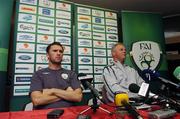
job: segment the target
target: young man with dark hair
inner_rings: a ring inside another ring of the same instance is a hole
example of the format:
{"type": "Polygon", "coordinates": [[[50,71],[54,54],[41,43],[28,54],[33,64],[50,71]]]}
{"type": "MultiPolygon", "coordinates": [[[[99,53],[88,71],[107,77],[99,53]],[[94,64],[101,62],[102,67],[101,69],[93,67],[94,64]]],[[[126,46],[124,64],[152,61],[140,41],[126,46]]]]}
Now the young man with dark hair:
{"type": "Polygon", "coordinates": [[[62,69],[61,64],[63,57],[64,48],[59,42],[55,42],[53,43],[48,45],[47,49],[46,50],[48,61],[49,59],[48,67],[37,71],[38,72],[35,72],[32,78],[30,88],[30,93],[31,99],[33,103],[34,109],[40,109],[53,108],[66,107],[73,106],[75,102],[80,102],[82,99],[82,91],[80,86],[80,82],[77,77],[76,73],[70,70],[62,69]]]}

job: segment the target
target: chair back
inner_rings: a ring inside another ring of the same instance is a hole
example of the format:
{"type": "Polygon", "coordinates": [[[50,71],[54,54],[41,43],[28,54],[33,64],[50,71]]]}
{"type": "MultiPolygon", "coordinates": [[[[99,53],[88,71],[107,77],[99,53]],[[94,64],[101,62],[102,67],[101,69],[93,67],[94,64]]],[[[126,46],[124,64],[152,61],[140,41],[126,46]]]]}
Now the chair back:
{"type": "Polygon", "coordinates": [[[26,104],[24,108],[24,111],[32,111],[33,109],[33,104],[34,103],[30,102],[26,104]]]}

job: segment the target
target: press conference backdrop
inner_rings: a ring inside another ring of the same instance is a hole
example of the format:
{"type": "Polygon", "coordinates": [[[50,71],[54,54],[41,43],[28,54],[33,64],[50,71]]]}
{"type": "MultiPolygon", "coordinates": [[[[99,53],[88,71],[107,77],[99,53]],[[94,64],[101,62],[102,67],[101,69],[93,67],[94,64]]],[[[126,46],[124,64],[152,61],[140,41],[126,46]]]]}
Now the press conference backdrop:
{"type": "Polygon", "coordinates": [[[95,7],[84,5],[75,4],[75,40],[75,47],[76,45],[75,54],[76,63],[75,65],[77,73],[84,73],[88,75],[92,75],[94,78],[93,83],[96,89],[100,91],[101,91],[103,85],[103,81],[102,72],[105,66],[112,63],[111,50],[111,46],[112,48],[113,44],[117,43],[121,37],[119,39],[118,30],[119,32],[118,20],[119,22],[118,12],[107,9],[106,9],[95,7]]]}
{"type": "MultiPolygon", "coordinates": [[[[142,48],[140,52],[145,49],[145,52],[149,52],[152,57],[147,62],[149,61],[149,67],[150,69],[152,65],[155,65],[154,70],[160,71],[159,72],[163,75],[161,76],[166,76],[167,74],[167,62],[165,52],[165,41],[163,27],[162,18],[160,14],[156,13],[135,12],[132,11],[122,11],[122,24],[123,38],[123,42],[125,45],[127,49],[128,55],[127,53],[127,58],[126,63],[130,65],[131,66],[135,67],[138,69],[142,69],[142,68],[137,66],[136,63],[133,58],[130,54],[132,47],[134,43],[141,42],[145,44],[144,49],[142,48]],[[160,50],[160,56],[159,60],[155,57],[154,53],[159,52],[156,50],[154,52],[150,52],[152,50],[152,44],[156,44],[160,47],[156,49],[158,49],[160,50]],[[150,46],[149,50],[147,50],[148,48],[148,43],[150,46]],[[146,41],[151,41],[147,43],[146,45],[146,41]],[[152,64],[155,63],[157,64],[152,64]]],[[[135,52],[139,52],[137,48],[135,52]]]]}

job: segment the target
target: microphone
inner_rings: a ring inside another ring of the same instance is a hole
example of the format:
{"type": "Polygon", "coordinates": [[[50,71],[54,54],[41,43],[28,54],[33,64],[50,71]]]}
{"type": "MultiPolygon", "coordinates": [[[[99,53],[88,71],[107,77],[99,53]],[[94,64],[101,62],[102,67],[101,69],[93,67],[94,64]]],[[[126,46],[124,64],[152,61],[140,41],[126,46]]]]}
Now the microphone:
{"type": "Polygon", "coordinates": [[[143,83],[140,88],[137,84],[133,83],[129,85],[129,90],[134,93],[139,93],[137,94],[144,97],[149,96],[151,97],[149,98],[153,97],[152,98],[156,99],[160,98],[158,99],[163,99],[157,95],[153,93],[149,92],[149,87],[147,86],[148,87],[143,86],[148,84],[143,83]],[[142,92],[143,90],[143,94],[142,92]]]}
{"type": "MultiPolygon", "coordinates": [[[[152,96],[149,98],[153,97],[151,98],[163,100],[165,99],[168,100],[171,104],[176,105],[178,109],[180,106],[180,102],[177,101],[162,94],[159,93],[163,91],[158,92],[160,91],[155,90],[153,91],[152,89],[150,90],[151,92],[150,92],[146,95],[152,96]],[[151,93],[152,91],[153,93],[151,93]]],[[[131,92],[135,93],[139,92],[137,93],[139,94],[140,87],[136,84],[132,83],[134,84],[130,84],[129,89],[131,92]]]]}
{"type": "Polygon", "coordinates": [[[92,82],[93,78],[94,77],[90,76],[85,75],[87,74],[82,73],[78,74],[78,78],[81,82],[83,86],[86,90],[88,87],[96,98],[97,98],[102,102],[104,101],[102,100],[103,98],[100,93],[99,93],[97,89],[95,89],[91,84],[91,80],[92,82]]]}
{"type": "Polygon", "coordinates": [[[142,77],[149,81],[152,79],[156,78],[160,76],[160,74],[154,70],[149,69],[146,69],[142,70],[142,77]]]}
{"type": "Polygon", "coordinates": [[[115,105],[118,106],[124,106],[127,111],[131,114],[132,114],[133,117],[137,119],[143,119],[140,115],[136,110],[136,109],[129,104],[129,98],[127,94],[125,93],[119,93],[121,94],[116,94],[115,97],[115,105]]]}
{"type": "MultiPolygon", "coordinates": [[[[143,74],[144,72],[146,76],[148,74],[151,78],[157,78],[161,81],[166,84],[172,84],[170,85],[177,87],[175,88],[179,88],[180,86],[180,85],[177,84],[162,77],[161,77],[159,73],[154,70],[148,69],[146,69],[142,71],[143,74]]],[[[179,71],[180,71],[180,70],[179,69],[179,71]]],[[[148,77],[146,77],[146,78],[147,78],[148,77]]]]}
{"type": "Polygon", "coordinates": [[[133,83],[129,85],[129,90],[134,93],[138,93],[140,89],[140,88],[137,84],[133,83]]]}
{"type": "Polygon", "coordinates": [[[180,79],[180,66],[179,66],[174,70],[173,74],[179,81],[180,79]]]}
{"type": "Polygon", "coordinates": [[[102,101],[100,102],[103,102],[102,98],[103,99],[101,95],[98,91],[98,90],[94,88],[91,84],[92,83],[86,82],[87,87],[88,87],[95,96],[100,100],[102,101]]]}

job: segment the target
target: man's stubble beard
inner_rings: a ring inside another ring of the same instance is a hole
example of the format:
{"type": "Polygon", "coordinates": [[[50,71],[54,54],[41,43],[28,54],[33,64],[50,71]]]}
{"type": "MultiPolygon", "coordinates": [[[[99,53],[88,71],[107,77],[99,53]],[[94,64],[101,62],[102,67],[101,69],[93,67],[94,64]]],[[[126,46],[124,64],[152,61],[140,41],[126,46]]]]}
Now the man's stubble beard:
{"type": "Polygon", "coordinates": [[[59,62],[51,60],[50,61],[51,63],[57,65],[61,65],[62,60],[59,61],[59,62]]]}

